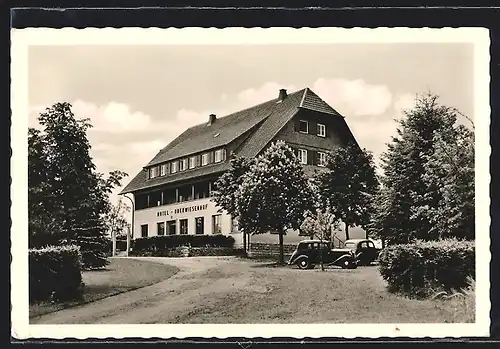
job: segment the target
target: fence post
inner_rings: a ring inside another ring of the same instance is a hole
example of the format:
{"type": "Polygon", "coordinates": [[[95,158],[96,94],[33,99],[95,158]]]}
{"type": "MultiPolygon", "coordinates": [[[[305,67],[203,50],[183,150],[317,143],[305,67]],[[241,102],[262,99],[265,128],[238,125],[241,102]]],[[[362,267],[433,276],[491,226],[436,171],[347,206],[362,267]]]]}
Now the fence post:
{"type": "Polygon", "coordinates": [[[112,231],[112,257],[115,257],[116,255],[116,233],[114,229],[112,231]]]}

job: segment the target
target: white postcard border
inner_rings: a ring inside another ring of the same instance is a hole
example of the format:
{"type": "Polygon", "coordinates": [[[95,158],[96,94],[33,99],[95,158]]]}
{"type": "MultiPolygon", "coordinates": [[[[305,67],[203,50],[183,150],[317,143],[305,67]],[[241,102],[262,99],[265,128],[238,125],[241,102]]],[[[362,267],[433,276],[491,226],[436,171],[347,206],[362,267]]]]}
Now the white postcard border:
{"type": "Polygon", "coordinates": [[[489,155],[491,151],[489,141],[490,112],[489,103],[489,31],[483,28],[444,28],[440,29],[388,28],[367,29],[363,28],[344,29],[340,28],[227,28],[223,29],[185,28],[181,29],[137,28],[73,29],[29,28],[11,31],[11,94],[12,108],[11,145],[12,149],[11,170],[11,215],[12,219],[11,238],[11,284],[12,322],[11,333],[16,339],[37,338],[127,338],[132,337],[153,338],[176,338],[197,337],[214,338],[242,337],[255,338],[288,337],[299,338],[342,337],[346,338],[409,337],[438,337],[489,336],[490,287],[489,282],[490,243],[489,155]],[[27,164],[28,94],[27,76],[28,58],[28,47],[34,45],[129,45],[260,44],[274,44],[379,43],[389,43],[474,43],[474,73],[476,152],[476,306],[477,322],[471,324],[273,324],[141,325],[29,325],[28,306],[27,164]]]}

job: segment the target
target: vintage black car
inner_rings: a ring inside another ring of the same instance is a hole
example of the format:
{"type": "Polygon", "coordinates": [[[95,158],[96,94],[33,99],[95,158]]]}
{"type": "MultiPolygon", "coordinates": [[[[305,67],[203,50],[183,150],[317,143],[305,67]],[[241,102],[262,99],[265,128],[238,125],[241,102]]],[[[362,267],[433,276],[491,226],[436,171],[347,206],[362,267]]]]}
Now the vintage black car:
{"type": "Polygon", "coordinates": [[[345,269],[353,269],[357,268],[356,258],[354,252],[346,248],[332,248],[330,241],[312,240],[303,240],[298,243],[296,248],[288,262],[289,265],[296,265],[301,269],[312,269],[317,265],[321,263],[321,256],[322,256],[324,266],[339,266],[345,269]]]}
{"type": "Polygon", "coordinates": [[[353,251],[356,256],[357,264],[365,266],[370,264],[377,259],[378,256],[381,249],[377,249],[372,241],[368,239],[351,239],[344,242],[345,247],[353,251]]]}

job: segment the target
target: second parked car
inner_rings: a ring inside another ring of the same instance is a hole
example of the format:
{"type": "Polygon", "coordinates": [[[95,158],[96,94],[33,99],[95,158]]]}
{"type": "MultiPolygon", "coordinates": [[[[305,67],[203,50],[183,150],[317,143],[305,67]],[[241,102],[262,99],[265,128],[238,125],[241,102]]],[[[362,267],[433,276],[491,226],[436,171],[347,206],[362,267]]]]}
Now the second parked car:
{"type": "Polygon", "coordinates": [[[358,266],[359,265],[369,265],[376,260],[379,254],[380,250],[381,249],[377,249],[372,241],[368,239],[352,239],[345,241],[345,247],[351,250],[355,253],[358,266]]]}

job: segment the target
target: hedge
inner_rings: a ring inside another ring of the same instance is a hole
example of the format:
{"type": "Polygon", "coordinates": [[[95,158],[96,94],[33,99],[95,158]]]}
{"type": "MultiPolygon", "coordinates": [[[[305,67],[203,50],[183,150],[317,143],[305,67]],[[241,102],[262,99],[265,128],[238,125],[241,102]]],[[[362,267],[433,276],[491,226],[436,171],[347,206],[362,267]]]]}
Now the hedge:
{"type": "Polygon", "coordinates": [[[379,270],[382,276],[388,283],[388,287],[390,291],[404,294],[415,297],[426,297],[438,291],[449,291],[462,289],[468,286],[468,277],[475,278],[475,249],[473,241],[464,241],[453,239],[448,239],[437,241],[419,241],[409,244],[390,245],[383,250],[379,257],[379,270]]]}
{"type": "Polygon", "coordinates": [[[164,251],[178,247],[186,246],[197,247],[221,247],[232,248],[235,241],[232,236],[218,235],[169,235],[165,236],[157,236],[134,239],[132,246],[132,251],[164,251]]]}
{"type": "Polygon", "coordinates": [[[241,249],[236,249],[228,247],[176,247],[170,249],[154,251],[150,250],[144,251],[140,251],[134,250],[129,254],[133,256],[152,257],[186,257],[209,256],[227,256],[244,255],[243,250],[241,249]]]}
{"type": "Polygon", "coordinates": [[[82,296],[83,286],[81,270],[82,270],[82,256],[79,247],[75,245],[67,245],[65,246],[51,246],[40,249],[33,249],[29,250],[29,295],[30,301],[41,301],[45,300],[58,301],[64,301],[76,299],[82,296]]]}

